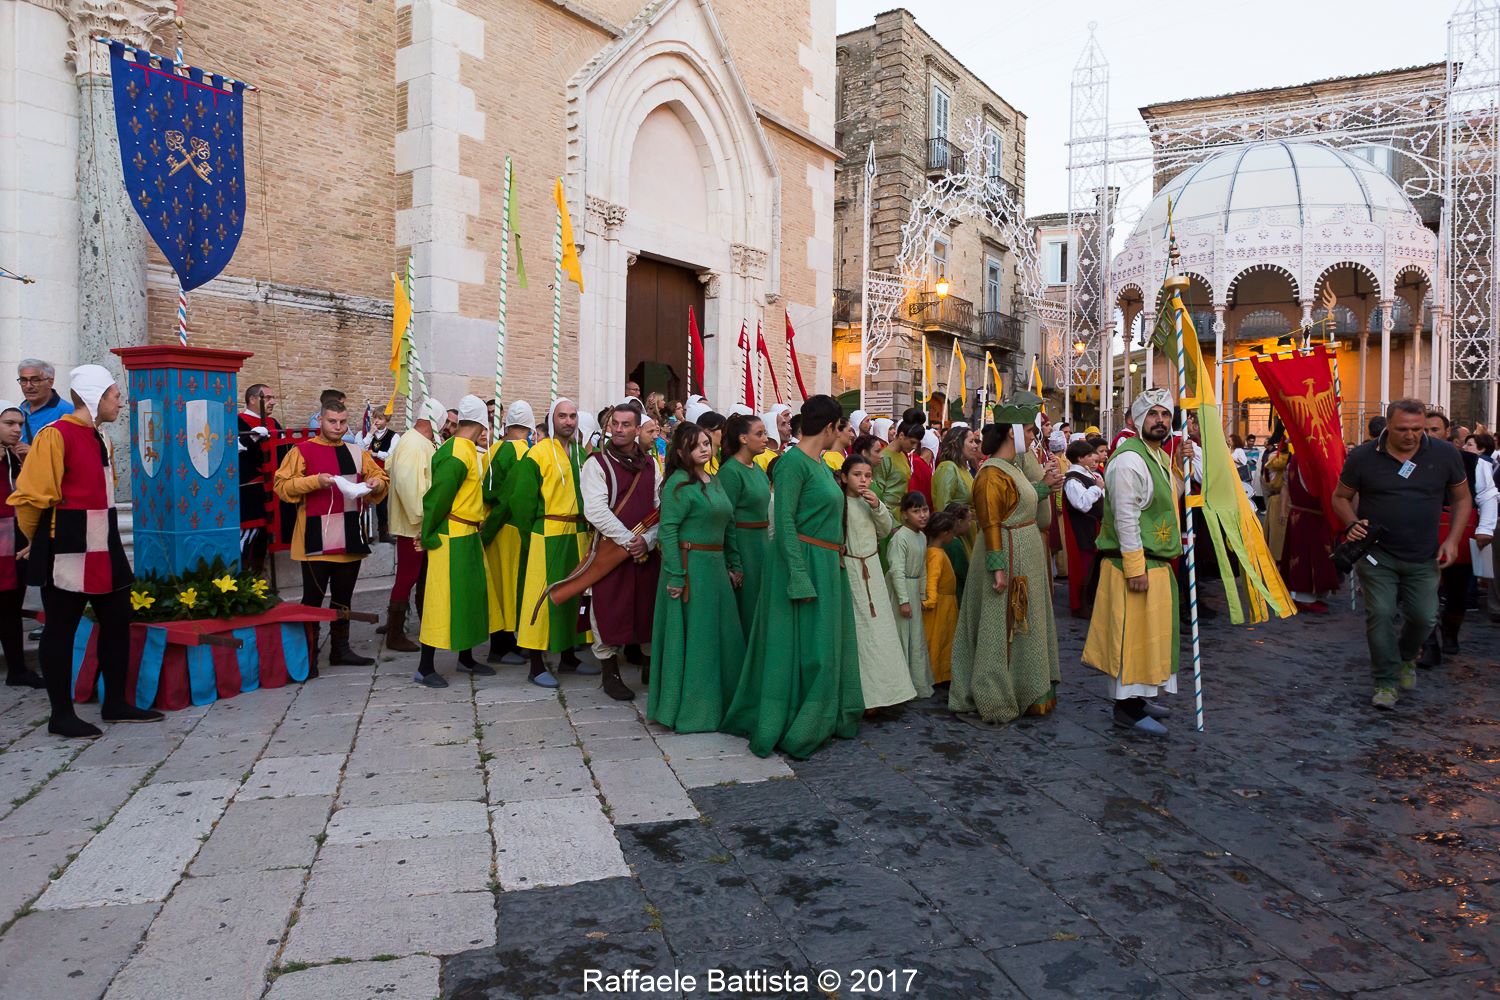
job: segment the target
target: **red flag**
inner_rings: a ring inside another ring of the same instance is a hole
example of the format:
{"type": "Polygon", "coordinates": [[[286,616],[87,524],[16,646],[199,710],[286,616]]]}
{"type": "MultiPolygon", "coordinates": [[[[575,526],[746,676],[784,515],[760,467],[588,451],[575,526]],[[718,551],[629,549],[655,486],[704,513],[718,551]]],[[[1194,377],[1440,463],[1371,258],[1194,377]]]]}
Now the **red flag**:
{"type": "Polygon", "coordinates": [[[783,403],[783,398],[774,371],[774,367],[767,343],[764,338],[758,322],[756,350],[764,358],[766,365],[766,370],[771,380],[777,403],[783,403]]]}
{"type": "Polygon", "coordinates": [[[700,393],[704,388],[704,377],[703,373],[704,353],[703,341],[696,321],[693,309],[690,305],[688,318],[689,332],[689,363],[691,370],[689,376],[688,395],[693,393],[695,383],[700,393]]]}
{"type": "Polygon", "coordinates": [[[790,320],[789,312],[785,315],[786,325],[786,336],[788,352],[799,391],[804,401],[808,398],[809,394],[806,390],[794,344],[795,332],[790,320]]]}
{"type": "Polygon", "coordinates": [[[1340,521],[1332,509],[1332,497],[1346,456],[1338,410],[1339,398],[1335,393],[1331,365],[1337,363],[1336,357],[1327,345],[1319,345],[1311,351],[1252,358],[1252,365],[1266,390],[1274,410],[1280,418],[1295,449],[1302,477],[1309,490],[1319,498],[1331,531],[1336,531],[1340,521]]]}
{"type": "Polygon", "coordinates": [[[754,383],[751,364],[751,349],[748,337],[746,321],[742,321],[742,326],[737,346],[742,350],[744,358],[744,402],[754,413],[755,409],[755,400],[754,383]]]}

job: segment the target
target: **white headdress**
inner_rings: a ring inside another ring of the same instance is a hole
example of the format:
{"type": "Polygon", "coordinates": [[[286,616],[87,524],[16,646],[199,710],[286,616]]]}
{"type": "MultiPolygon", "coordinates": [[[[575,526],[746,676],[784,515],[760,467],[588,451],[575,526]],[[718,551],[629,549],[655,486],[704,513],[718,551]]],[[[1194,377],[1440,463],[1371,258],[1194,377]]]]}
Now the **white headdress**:
{"type": "Polygon", "coordinates": [[[1133,422],[1139,426],[1140,422],[1151,409],[1157,406],[1162,406],[1170,411],[1172,407],[1172,397],[1170,392],[1164,388],[1157,387],[1144,390],[1133,399],[1130,412],[1133,422]]]}
{"type": "Polygon", "coordinates": [[[467,394],[460,399],[458,406],[458,417],[461,422],[469,422],[478,423],[488,426],[489,418],[486,403],[476,395],[467,394]]]}
{"type": "MultiPolygon", "coordinates": [[[[549,436],[555,436],[555,432],[553,428],[555,415],[558,406],[565,402],[576,406],[571,399],[564,397],[559,397],[554,399],[549,408],[546,421],[546,429],[549,436]]],[[[580,422],[579,426],[582,427],[582,414],[580,411],[579,416],[580,422]]]]}
{"type": "Polygon", "coordinates": [[[75,367],[70,373],[70,390],[82,400],[92,419],[97,419],[97,409],[100,400],[110,387],[116,384],[114,379],[107,369],[98,365],[88,364],[75,367]]]}
{"type": "Polygon", "coordinates": [[[535,419],[533,409],[527,401],[518,399],[512,402],[506,412],[505,423],[506,427],[515,426],[525,427],[529,431],[535,431],[535,419]]]}
{"type": "Polygon", "coordinates": [[[426,420],[436,429],[440,429],[446,421],[446,408],[440,401],[432,397],[428,397],[422,403],[416,415],[415,420],[426,420]]]}

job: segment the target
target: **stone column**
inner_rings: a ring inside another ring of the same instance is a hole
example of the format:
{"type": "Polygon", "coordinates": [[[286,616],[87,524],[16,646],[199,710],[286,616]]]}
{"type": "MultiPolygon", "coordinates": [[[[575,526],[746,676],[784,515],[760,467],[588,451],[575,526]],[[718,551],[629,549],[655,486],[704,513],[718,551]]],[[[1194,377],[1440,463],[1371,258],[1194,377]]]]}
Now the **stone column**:
{"type": "Polygon", "coordinates": [[[1356,436],[1362,439],[1366,422],[1366,409],[1368,390],[1368,370],[1367,361],[1370,327],[1370,316],[1368,311],[1362,321],[1359,336],[1358,381],[1359,386],[1356,401],[1356,436]]]}
{"type": "Polygon", "coordinates": [[[1390,360],[1391,338],[1393,326],[1393,299],[1381,299],[1378,304],[1381,316],[1380,398],[1383,414],[1391,401],[1390,388],[1390,360]]]}
{"type": "Polygon", "coordinates": [[[1215,338],[1215,399],[1222,407],[1225,401],[1224,394],[1224,370],[1223,366],[1224,352],[1224,343],[1226,328],[1226,306],[1222,304],[1215,304],[1213,308],[1214,314],[1213,330],[1215,338]]]}
{"type": "Polygon", "coordinates": [[[1143,381],[1143,390],[1153,388],[1155,379],[1154,368],[1154,345],[1151,336],[1155,328],[1156,317],[1154,311],[1148,310],[1143,313],[1143,330],[1145,334],[1146,342],[1145,371],[1143,381]]]}
{"type": "MultiPolygon", "coordinates": [[[[91,40],[102,35],[150,49],[157,33],[172,23],[174,4],[168,0],[71,0],[64,9],[73,33],[66,58],[76,73],[79,107],[79,136],[76,168],[79,222],[77,363],[98,363],[110,369],[123,387],[128,384],[114,348],[143,346],[148,338],[146,275],[148,236],[124,187],[115,119],[108,48],[91,40]]],[[[107,428],[116,457],[119,498],[131,496],[131,475],[129,421],[121,419],[107,428]]],[[[66,395],[66,372],[59,371],[58,389],[66,395]]]]}

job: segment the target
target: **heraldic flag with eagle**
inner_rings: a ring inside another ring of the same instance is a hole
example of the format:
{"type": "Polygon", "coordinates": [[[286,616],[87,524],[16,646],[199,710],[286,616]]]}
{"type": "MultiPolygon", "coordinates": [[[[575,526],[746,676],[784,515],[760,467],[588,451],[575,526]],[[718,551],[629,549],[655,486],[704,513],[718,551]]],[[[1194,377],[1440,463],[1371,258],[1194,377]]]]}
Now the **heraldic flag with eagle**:
{"type": "Polygon", "coordinates": [[[246,203],[243,136],[243,83],[193,67],[179,66],[170,59],[110,39],[111,67],[115,112],[125,185],[131,201],[151,236],[174,269],[182,289],[188,292],[218,275],[232,258],[244,228],[246,203]]]}
{"type": "Polygon", "coordinates": [[[1295,613],[1291,598],[1266,541],[1257,514],[1240,483],[1225,436],[1214,390],[1214,380],[1205,363],[1195,326],[1179,294],[1173,294],[1169,307],[1162,310],[1153,339],[1171,360],[1177,357],[1177,321],[1180,316],[1188,393],[1178,405],[1197,414],[1202,448],[1202,494],[1188,497],[1189,506],[1200,506],[1219,566],[1224,569],[1225,593],[1232,623],[1241,624],[1247,620],[1234,580],[1229,575],[1229,553],[1233,554],[1245,583],[1250,623],[1268,619],[1268,608],[1282,618],[1295,613]]]}
{"type": "Polygon", "coordinates": [[[1251,363],[1266,390],[1274,411],[1282,421],[1296,454],[1300,474],[1309,491],[1318,497],[1331,531],[1336,535],[1340,520],[1332,509],[1332,498],[1345,458],[1345,449],[1332,370],[1338,358],[1327,344],[1307,350],[1256,358],[1251,363]]]}

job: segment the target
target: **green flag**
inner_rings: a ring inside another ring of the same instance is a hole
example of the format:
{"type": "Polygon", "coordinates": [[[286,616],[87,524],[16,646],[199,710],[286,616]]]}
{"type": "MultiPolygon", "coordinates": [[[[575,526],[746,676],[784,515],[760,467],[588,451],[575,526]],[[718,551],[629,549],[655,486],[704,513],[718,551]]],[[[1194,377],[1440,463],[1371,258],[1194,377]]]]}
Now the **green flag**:
{"type": "Polygon", "coordinates": [[[508,207],[507,225],[513,235],[516,261],[516,270],[519,287],[526,289],[528,285],[522,252],[521,239],[518,227],[516,200],[514,189],[514,174],[512,170],[509,182],[509,188],[506,199],[508,207]]]}

